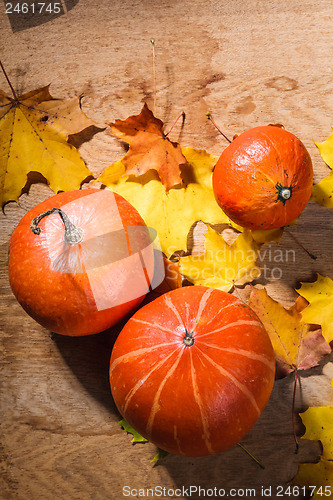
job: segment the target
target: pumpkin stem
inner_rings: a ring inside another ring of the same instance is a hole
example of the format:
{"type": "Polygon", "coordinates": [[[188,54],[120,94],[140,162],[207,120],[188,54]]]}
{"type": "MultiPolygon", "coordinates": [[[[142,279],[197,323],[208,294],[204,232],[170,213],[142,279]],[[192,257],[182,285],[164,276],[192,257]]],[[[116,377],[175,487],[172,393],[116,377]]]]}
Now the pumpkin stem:
{"type": "Polygon", "coordinates": [[[194,339],[192,333],[189,333],[187,329],[185,329],[185,335],[183,339],[183,342],[186,347],[189,347],[193,345],[194,343],[194,339]]]}
{"type": "Polygon", "coordinates": [[[274,186],[277,190],[277,196],[278,194],[276,201],[281,201],[285,206],[286,201],[292,197],[292,194],[293,186],[286,187],[281,185],[282,184],[278,183],[274,186]]]}
{"type": "Polygon", "coordinates": [[[64,211],[59,208],[53,208],[48,210],[37,216],[33,219],[31,223],[30,228],[34,234],[39,235],[42,230],[37,226],[43,218],[49,215],[55,214],[55,213],[59,214],[64,224],[65,228],[64,240],[66,244],[70,245],[74,245],[79,243],[83,240],[84,233],[83,229],[76,226],[72,223],[64,211]]]}

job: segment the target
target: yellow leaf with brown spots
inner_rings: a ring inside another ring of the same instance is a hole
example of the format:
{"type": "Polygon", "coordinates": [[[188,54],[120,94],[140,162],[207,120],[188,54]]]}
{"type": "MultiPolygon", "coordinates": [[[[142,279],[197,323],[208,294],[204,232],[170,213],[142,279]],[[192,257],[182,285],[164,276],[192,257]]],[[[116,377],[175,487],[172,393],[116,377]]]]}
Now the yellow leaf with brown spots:
{"type": "Polygon", "coordinates": [[[291,308],[286,309],[282,304],[274,300],[269,296],[264,288],[260,289],[254,287],[251,293],[249,305],[256,313],[264,325],[266,330],[270,337],[275,353],[278,366],[277,369],[278,376],[282,377],[295,370],[306,369],[316,366],[321,358],[326,354],[330,353],[331,349],[323,337],[321,330],[304,322],[301,313],[304,304],[302,299],[302,305],[298,300],[291,308]]]}
{"type": "Polygon", "coordinates": [[[315,495],[311,498],[318,499],[332,496],[333,478],[333,406],[322,406],[320,407],[310,407],[304,412],[300,414],[303,423],[306,429],[305,433],[302,437],[302,439],[316,440],[321,441],[323,451],[318,462],[314,463],[300,463],[298,472],[292,482],[294,484],[306,487],[310,492],[315,495]]]}
{"type": "Polygon", "coordinates": [[[80,108],[78,99],[56,99],[52,97],[47,86],[27,93],[18,97],[8,97],[4,92],[0,91],[0,204],[2,208],[8,201],[17,201],[27,181],[29,172],[39,172],[47,181],[51,189],[55,192],[78,189],[83,181],[91,175],[75,147],[69,144],[67,140],[69,135],[76,133],[93,124],[91,120],[87,118],[80,108]]]}

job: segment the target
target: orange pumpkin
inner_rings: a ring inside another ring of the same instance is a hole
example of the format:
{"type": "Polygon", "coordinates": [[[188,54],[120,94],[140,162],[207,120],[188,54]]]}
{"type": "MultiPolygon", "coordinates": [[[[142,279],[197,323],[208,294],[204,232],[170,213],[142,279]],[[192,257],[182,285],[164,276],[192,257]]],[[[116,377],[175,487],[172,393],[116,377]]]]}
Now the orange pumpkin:
{"type": "Polygon", "coordinates": [[[313,180],[313,172],[311,158],[303,143],[294,135],[280,127],[270,125],[253,128],[236,137],[223,152],[216,165],[213,174],[213,188],[217,202],[229,218],[239,225],[254,230],[278,228],[288,224],[300,215],[310,199],[313,180]]]}
{"type": "Polygon", "coordinates": [[[270,340],[262,324],[254,312],[246,305],[231,295],[219,290],[200,286],[188,286],[170,291],[138,310],[129,320],[118,336],[112,351],[110,366],[110,382],[112,394],[118,410],[128,423],[143,436],[162,449],[175,454],[190,456],[204,456],[224,451],[240,441],[255,423],[269,399],[274,382],[275,358],[270,340]]]}
{"type": "Polygon", "coordinates": [[[124,198],[108,190],[87,189],[61,193],[50,198],[36,206],[24,216],[13,232],[10,242],[9,267],[9,278],[13,293],[26,312],[47,329],[57,333],[74,336],[98,333],[117,323],[138,306],[149,289],[154,269],[154,255],[148,229],[138,212],[124,198]]]}

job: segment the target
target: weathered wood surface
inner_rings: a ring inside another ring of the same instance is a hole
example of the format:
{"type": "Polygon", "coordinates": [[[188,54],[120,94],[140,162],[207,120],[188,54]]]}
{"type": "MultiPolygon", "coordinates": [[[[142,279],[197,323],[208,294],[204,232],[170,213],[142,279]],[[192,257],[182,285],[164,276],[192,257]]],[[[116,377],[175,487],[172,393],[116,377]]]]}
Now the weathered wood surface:
{"type": "MultiPolygon", "coordinates": [[[[209,109],[229,137],[257,124],[280,123],[301,138],[313,157],[316,182],[329,173],[312,140],[322,141],[330,134],[333,121],[333,84],[331,58],[333,51],[333,6],[331,0],[232,1],[212,0],[203,1],[94,1],[80,0],[68,13],[40,26],[13,32],[3,4],[0,5],[1,57],[14,87],[21,92],[51,83],[51,94],[61,97],[83,94],[83,110],[100,125],[139,112],[144,101],[153,106],[152,53],[150,39],[155,38],[157,81],[157,114],[169,126],[183,109],[186,113],[186,122],[181,134],[181,143],[219,154],[226,144],[205,116],[209,109]]],[[[151,443],[133,446],[117,424],[119,417],[109,392],[108,365],[115,332],[108,332],[88,338],[74,339],[54,335],[40,327],[24,313],[12,295],[7,279],[7,257],[10,234],[23,214],[38,202],[52,195],[46,185],[38,184],[20,198],[20,205],[9,204],[1,218],[1,471],[0,498],[21,500],[88,499],[102,500],[123,498],[123,486],[140,489],[159,487],[172,490],[194,486],[205,488],[255,488],[257,497],[261,497],[261,487],[273,486],[271,498],[276,498],[274,486],[286,484],[297,473],[297,462],[317,460],[320,444],[302,441],[299,454],[295,456],[291,424],[292,375],[276,383],[271,400],[257,424],[244,440],[244,444],[266,465],[263,471],[238,447],[217,456],[195,459],[170,456],[154,468],[150,461],[157,451],[151,443]]],[[[310,202],[297,225],[289,229],[318,260],[313,260],[285,233],[279,246],[284,252],[294,249],[293,257],[275,264],[276,244],[263,260],[269,269],[266,282],[270,294],[287,305],[293,304],[299,282],[314,280],[317,272],[333,278],[332,211],[310,202]],[[282,279],[274,280],[270,273],[275,266],[282,267],[282,279]]],[[[332,404],[333,356],[328,356],[315,368],[301,374],[295,410],[302,411],[310,405],[332,404]]],[[[123,156],[123,145],[106,130],[95,134],[80,146],[80,152],[93,172],[98,175],[110,163],[123,156]]],[[[5,79],[0,76],[0,87],[7,91],[5,79]]],[[[297,416],[298,434],[304,430],[297,416]]],[[[178,139],[179,130],[176,126],[172,138],[178,139]]],[[[170,491],[159,498],[173,498],[170,491]]]]}

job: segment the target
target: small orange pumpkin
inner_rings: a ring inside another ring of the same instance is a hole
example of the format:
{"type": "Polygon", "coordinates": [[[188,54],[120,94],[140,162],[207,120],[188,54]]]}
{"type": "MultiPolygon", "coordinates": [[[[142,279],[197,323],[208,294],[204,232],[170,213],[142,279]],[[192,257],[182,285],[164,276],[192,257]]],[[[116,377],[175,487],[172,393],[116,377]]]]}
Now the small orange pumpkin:
{"type": "Polygon", "coordinates": [[[78,336],[98,333],[112,326],[123,319],[139,305],[148,291],[154,272],[154,253],[148,228],[135,208],[119,195],[108,190],[86,189],[60,193],[37,205],[22,218],[12,235],[10,242],[9,267],[9,280],[14,294],[21,305],[28,314],[44,327],[58,333],[71,336],[78,336]]]}
{"type": "Polygon", "coordinates": [[[213,174],[213,188],[217,202],[230,219],[243,227],[255,230],[279,228],[288,224],[299,216],[309,201],[312,192],[313,176],[312,162],[309,154],[302,142],[294,135],[278,126],[268,125],[253,128],[236,137],[223,152],[216,165],[213,174]]]}

